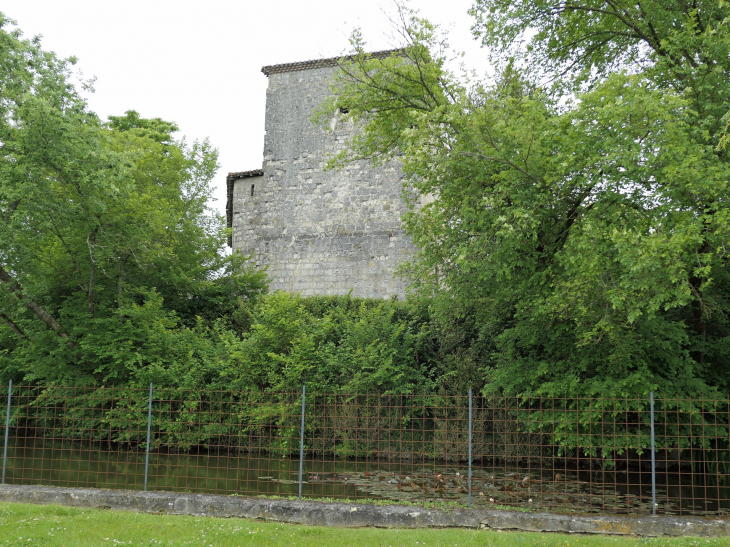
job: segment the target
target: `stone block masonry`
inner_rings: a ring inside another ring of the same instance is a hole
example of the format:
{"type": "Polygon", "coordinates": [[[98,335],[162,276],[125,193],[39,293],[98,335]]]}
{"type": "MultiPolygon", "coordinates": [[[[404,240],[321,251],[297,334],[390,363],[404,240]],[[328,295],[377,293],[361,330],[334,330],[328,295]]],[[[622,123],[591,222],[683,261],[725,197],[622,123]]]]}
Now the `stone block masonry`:
{"type": "MultiPolygon", "coordinates": [[[[346,146],[356,128],[339,113],[332,113],[329,131],[314,125],[311,120],[316,109],[329,94],[329,85],[338,68],[338,58],[264,67],[263,72],[270,78],[267,90],[264,155],[262,169],[228,174],[228,222],[232,230],[231,245],[235,251],[253,255],[257,265],[267,267],[272,289],[311,295],[352,294],[359,297],[387,298],[395,295],[405,297],[406,283],[394,276],[397,266],[413,254],[416,248],[401,226],[401,215],[407,210],[402,195],[401,171],[397,163],[374,168],[367,160],[353,163],[340,170],[325,172],[324,167],[329,157],[346,146]]],[[[377,52],[373,56],[386,56],[392,52],[377,52]]]]}

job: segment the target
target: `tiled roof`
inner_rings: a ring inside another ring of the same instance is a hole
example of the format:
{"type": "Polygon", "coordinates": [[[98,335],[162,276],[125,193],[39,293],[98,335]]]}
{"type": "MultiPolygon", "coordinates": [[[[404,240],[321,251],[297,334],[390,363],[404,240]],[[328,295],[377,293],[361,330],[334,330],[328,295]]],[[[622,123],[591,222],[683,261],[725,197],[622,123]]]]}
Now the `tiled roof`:
{"type": "MultiPolygon", "coordinates": [[[[226,207],[227,227],[232,229],[233,225],[233,192],[234,182],[240,179],[254,177],[263,176],[263,170],[259,169],[254,170],[237,172],[230,172],[227,177],[227,200],[226,207]]],[[[232,248],[232,233],[228,238],[228,246],[232,248]]]]}
{"type": "MultiPolygon", "coordinates": [[[[292,63],[265,66],[261,68],[262,72],[268,76],[272,74],[315,69],[320,68],[338,66],[339,62],[343,60],[349,60],[354,58],[354,56],[341,56],[329,58],[312,60],[292,63]]],[[[391,49],[368,53],[368,57],[377,59],[389,57],[403,51],[402,49],[391,49]]]]}

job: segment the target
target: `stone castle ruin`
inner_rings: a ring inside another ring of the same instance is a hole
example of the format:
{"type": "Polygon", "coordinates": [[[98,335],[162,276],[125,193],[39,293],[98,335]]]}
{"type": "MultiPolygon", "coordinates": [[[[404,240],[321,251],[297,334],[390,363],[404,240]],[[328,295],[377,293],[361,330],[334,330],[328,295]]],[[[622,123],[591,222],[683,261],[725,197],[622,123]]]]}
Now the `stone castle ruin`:
{"type": "MultiPolygon", "coordinates": [[[[267,267],[272,289],[309,295],[334,295],[352,292],[352,296],[382,298],[405,295],[405,283],[393,275],[398,264],[411,256],[415,249],[411,240],[405,235],[400,219],[407,207],[402,197],[401,171],[396,163],[374,168],[368,161],[353,162],[341,170],[324,171],[328,157],[344,147],[355,130],[351,122],[341,120],[341,113],[333,113],[329,132],[310,121],[316,109],[329,93],[329,84],[338,67],[340,57],[262,67],[262,71],[269,79],[266,102],[264,155],[262,169],[230,173],[227,178],[227,220],[232,232],[229,245],[236,251],[252,256],[258,266],[267,267]]],[[[389,56],[391,51],[372,53],[375,58],[389,56]]]]}

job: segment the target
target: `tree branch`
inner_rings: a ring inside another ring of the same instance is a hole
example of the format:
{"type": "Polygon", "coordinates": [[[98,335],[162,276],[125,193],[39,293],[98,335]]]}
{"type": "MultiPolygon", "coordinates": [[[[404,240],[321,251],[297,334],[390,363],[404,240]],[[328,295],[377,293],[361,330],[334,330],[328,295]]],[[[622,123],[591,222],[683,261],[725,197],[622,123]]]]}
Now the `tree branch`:
{"type": "Polygon", "coordinates": [[[19,338],[23,339],[27,338],[24,332],[4,313],[0,313],[0,319],[10,327],[13,331],[19,338]]]}
{"type": "Polygon", "coordinates": [[[66,339],[74,346],[76,345],[69,337],[62,327],[50,313],[32,299],[22,294],[22,289],[19,283],[15,282],[7,271],[0,264],[0,282],[10,285],[10,291],[20,300],[25,304],[27,308],[31,311],[52,330],[56,332],[60,337],[66,339]]]}

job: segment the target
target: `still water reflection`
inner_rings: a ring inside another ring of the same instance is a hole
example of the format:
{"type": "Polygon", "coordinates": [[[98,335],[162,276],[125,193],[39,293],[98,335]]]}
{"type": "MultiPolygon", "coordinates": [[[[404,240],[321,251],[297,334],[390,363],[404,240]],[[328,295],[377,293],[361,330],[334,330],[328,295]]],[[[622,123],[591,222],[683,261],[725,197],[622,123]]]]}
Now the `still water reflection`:
{"type": "MultiPolygon", "coordinates": [[[[536,510],[555,510],[588,513],[651,513],[651,473],[620,473],[562,469],[540,469],[524,467],[484,467],[474,466],[471,493],[474,506],[513,506],[536,510]]],[[[375,460],[361,461],[321,459],[304,459],[303,497],[314,497],[387,499],[416,502],[449,502],[466,503],[469,496],[466,464],[384,462],[375,460]]],[[[171,454],[151,453],[147,489],[249,496],[260,495],[294,496],[298,494],[299,459],[271,458],[264,454],[171,454]]],[[[6,481],[11,484],[26,484],[117,489],[143,489],[145,453],[103,449],[98,446],[53,442],[42,439],[21,439],[9,444],[6,481]]],[[[700,478],[688,472],[668,474],[658,473],[657,501],[659,513],[727,516],[730,512],[730,482],[720,477],[712,477],[702,484],[697,483],[700,478]]]]}

